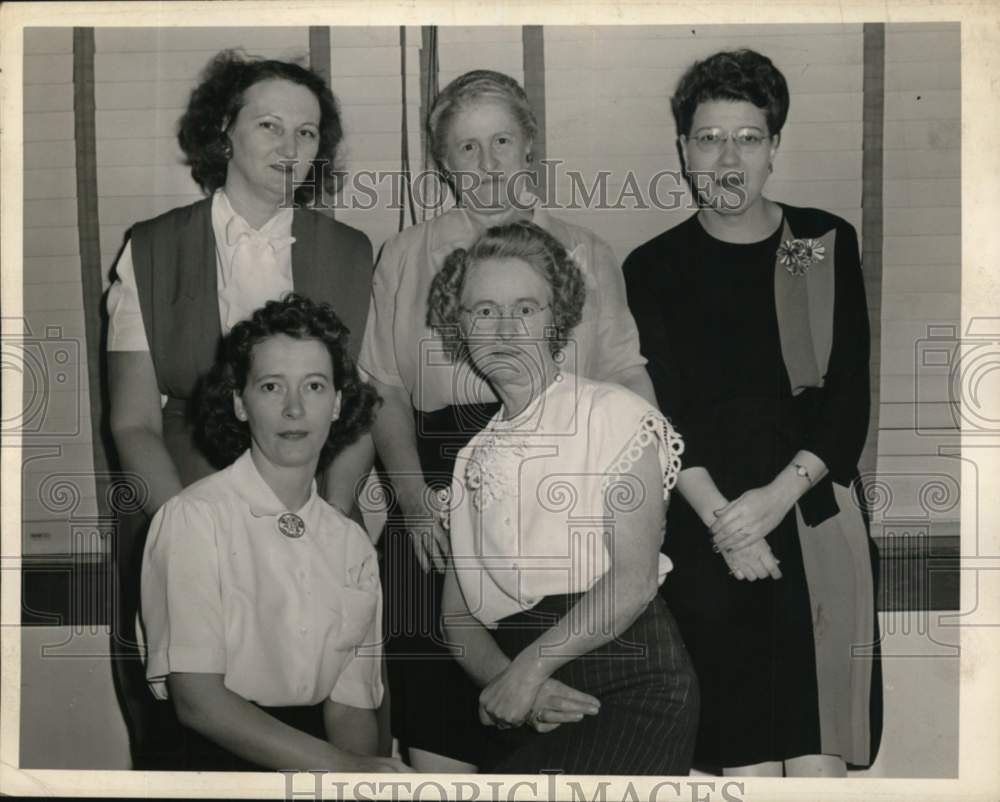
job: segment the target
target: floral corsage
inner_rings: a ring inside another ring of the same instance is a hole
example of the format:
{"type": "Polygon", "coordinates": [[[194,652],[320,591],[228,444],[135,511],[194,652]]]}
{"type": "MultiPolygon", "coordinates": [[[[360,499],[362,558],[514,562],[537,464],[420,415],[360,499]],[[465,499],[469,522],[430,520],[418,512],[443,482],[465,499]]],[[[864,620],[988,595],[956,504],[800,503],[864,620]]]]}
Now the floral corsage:
{"type": "Polygon", "coordinates": [[[791,239],[781,244],[777,250],[777,256],[780,262],[791,275],[805,275],[813,264],[823,260],[825,256],[825,247],[818,239],[791,239]]]}

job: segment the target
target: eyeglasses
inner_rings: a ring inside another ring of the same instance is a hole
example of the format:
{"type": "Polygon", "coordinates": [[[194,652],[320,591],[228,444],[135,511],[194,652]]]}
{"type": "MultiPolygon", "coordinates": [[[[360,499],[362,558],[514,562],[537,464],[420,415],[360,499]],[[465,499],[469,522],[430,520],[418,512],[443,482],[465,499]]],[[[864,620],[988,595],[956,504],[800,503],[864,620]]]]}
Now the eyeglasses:
{"type": "Polygon", "coordinates": [[[549,307],[549,305],[541,305],[534,301],[524,300],[508,305],[503,305],[488,301],[481,302],[469,307],[460,307],[461,311],[470,315],[475,322],[481,322],[498,321],[504,318],[519,319],[523,320],[532,318],[549,307]]]}
{"type": "Polygon", "coordinates": [[[757,151],[769,138],[764,132],[757,128],[751,127],[740,128],[734,131],[727,131],[718,127],[699,129],[691,138],[702,152],[711,153],[720,153],[726,142],[732,140],[739,151],[744,153],[757,151]]]}

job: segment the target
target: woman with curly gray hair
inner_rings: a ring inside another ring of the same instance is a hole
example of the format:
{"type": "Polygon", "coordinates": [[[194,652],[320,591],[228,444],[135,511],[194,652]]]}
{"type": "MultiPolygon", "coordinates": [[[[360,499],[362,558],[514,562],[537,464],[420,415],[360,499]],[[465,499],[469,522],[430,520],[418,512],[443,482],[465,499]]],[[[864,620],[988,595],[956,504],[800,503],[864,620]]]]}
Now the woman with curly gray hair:
{"type": "Polygon", "coordinates": [[[659,551],[664,534],[665,503],[679,471],[683,443],[656,407],[625,388],[575,375],[563,367],[562,351],[581,315],[584,298],[583,276],[559,242],[530,222],[490,228],[467,248],[453,251],[431,285],[428,320],[441,333],[451,360],[466,359],[496,392],[502,407],[458,454],[453,471],[448,519],[452,558],[446,573],[442,607],[443,627],[455,657],[479,688],[479,721],[491,735],[479,768],[497,773],[686,774],[690,768],[698,706],[697,683],[675,623],[657,589],[672,565],[659,551]]]}
{"type": "Polygon", "coordinates": [[[534,222],[572,253],[584,278],[582,316],[563,347],[564,364],[580,375],[621,384],[652,401],[652,387],[639,352],[636,328],[625,302],[625,289],[618,261],[607,244],[590,231],[550,215],[530,191],[533,151],[538,125],[523,88],[509,76],[489,70],[473,70],[453,80],[434,101],[427,124],[432,153],[455,195],[455,208],[403,231],[383,246],[375,271],[370,312],[358,364],[386,402],[371,433],[391,488],[388,522],[383,539],[387,620],[387,653],[392,702],[393,733],[408,750],[414,767],[436,771],[469,771],[478,759],[477,724],[466,713],[475,706],[476,690],[448,657],[437,625],[448,539],[434,523],[434,493],[449,481],[455,452],[493,415],[498,400],[490,383],[463,359],[449,361],[443,344],[426,322],[429,287],[452,251],[467,247],[489,227],[520,220],[534,222]]]}

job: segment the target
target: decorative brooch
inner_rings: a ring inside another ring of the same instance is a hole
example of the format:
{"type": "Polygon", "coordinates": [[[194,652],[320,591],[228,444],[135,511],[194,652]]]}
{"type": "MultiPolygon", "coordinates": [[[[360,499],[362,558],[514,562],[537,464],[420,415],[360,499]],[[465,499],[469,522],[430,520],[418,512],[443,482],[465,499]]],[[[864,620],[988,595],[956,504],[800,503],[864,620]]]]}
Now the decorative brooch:
{"type": "Polygon", "coordinates": [[[780,262],[790,274],[798,276],[805,275],[813,264],[823,260],[825,256],[825,247],[818,239],[792,239],[784,242],[777,250],[777,256],[780,262]]]}
{"type": "Polygon", "coordinates": [[[278,519],[277,523],[279,532],[286,537],[293,539],[301,538],[305,533],[305,524],[302,518],[294,513],[288,512],[281,515],[278,519]]]}

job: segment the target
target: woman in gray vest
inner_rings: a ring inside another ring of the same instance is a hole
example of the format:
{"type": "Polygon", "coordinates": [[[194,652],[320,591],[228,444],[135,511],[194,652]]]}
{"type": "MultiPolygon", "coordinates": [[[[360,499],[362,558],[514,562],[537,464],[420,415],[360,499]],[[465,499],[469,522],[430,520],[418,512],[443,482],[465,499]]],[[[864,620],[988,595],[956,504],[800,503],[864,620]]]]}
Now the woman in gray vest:
{"type": "MultiPolygon", "coordinates": [[[[291,207],[335,190],[335,154],[343,134],[336,99],[319,76],[296,64],[269,60],[247,60],[228,50],[211,61],[180,122],[178,138],[196,181],[208,198],[136,225],[117,265],[117,277],[108,295],[111,428],[124,468],[145,480],[148,515],[192,481],[213,471],[206,454],[194,445],[186,411],[198,381],[212,365],[221,336],[258,307],[290,290],[330,303],[359,340],[364,327],[372,263],[372,249],[365,234],[308,209],[291,207]]],[[[348,480],[337,484],[341,471],[334,470],[324,495],[349,510],[354,479],[367,469],[370,453],[363,443],[344,458],[363,464],[363,469],[347,470],[348,480]]]]}
{"type": "MultiPolygon", "coordinates": [[[[122,468],[135,477],[144,515],[121,523],[117,557],[125,601],[124,637],[127,643],[129,599],[135,597],[138,567],[130,564],[149,517],[182,488],[222,467],[209,449],[196,441],[190,413],[200,380],[212,367],[222,336],[266,302],[291,291],[330,304],[359,342],[365,326],[373,261],[371,244],[363,233],[300,205],[321,200],[336,189],[335,155],[343,135],[337,101],[321,77],[300,65],[274,60],[250,59],[226,50],[210,61],[179,123],[178,139],[196,183],[208,197],[135,225],[116,265],[116,276],[108,295],[108,373],[110,397],[110,426],[122,468]]],[[[368,435],[338,455],[320,486],[323,497],[344,511],[352,510],[357,480],[369,470],[374,453],[368,435]]]]}

